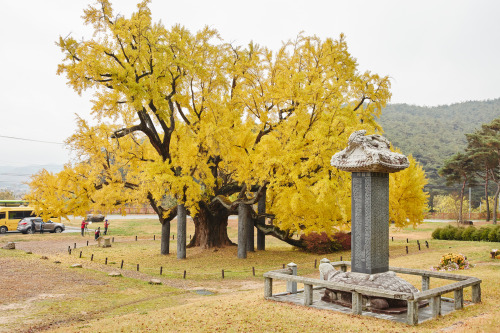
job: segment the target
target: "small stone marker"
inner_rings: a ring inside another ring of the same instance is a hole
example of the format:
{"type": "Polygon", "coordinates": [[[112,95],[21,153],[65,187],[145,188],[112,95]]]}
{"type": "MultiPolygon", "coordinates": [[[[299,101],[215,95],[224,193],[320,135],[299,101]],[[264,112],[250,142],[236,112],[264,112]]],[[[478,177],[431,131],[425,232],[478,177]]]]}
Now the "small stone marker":
{"type": "Polygon", "coordinates": [[[46,256],[41,256],[40,259],[48,260],[47,259],[49,258],[46,256]]]}
{"type": "Polygon", "coordinates": [[[79,264],[74,264],[69,267],[73,268],[82,268],[82,264],[77,263],[79,264]]]}
{"type": "Polygon", "coordinates": [[[107,275],[109,276],[114,277],[120,277],[123,275],[119,272],[111,272],[107,275]]]}
{"type": "Polygon", "coordinates": [[[199,295],[207,296],[214,295],[215,293],[209,290],[204,289],[200,288],[196,288],[192,291],[195,293],[199,295]]]}
{"type": "Polygon", "coordinates": [[[9,242],[2,248],[5,249],[15,249],[15,242],[9,242]]]}
{"type": "Polygon", "coordinates": [[[161,280],[157,279],[151,279],[149,282],[149,284],[156,285],[160,285],[162,284],[161,280]]]}

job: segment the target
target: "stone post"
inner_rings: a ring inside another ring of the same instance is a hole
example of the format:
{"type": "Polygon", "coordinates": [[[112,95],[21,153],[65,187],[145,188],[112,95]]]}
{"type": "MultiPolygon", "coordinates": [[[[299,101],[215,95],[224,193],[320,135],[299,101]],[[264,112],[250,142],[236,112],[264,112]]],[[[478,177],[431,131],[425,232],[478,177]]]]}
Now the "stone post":
{"type": "Polygon", "coordinates": [[[352,172],[351,213],[351,242],[352,246],[351,257],[351,271],[361,273],[371,274],[380,273],[388,271],[389,265],[389,173],[400,171],[409,166],[408,159],[403,155],[390,151],[390,142],[380,135],[371,135],[365,136],[366,130],[354,132],[349,138],[348,147],[342,151],[337,153],[332,157],[331,165],[341,170],[352,172]]]}
{"type": "Polygon", "coordinates": [[[407,324],[413,326],[418,324],[418,302],[417,302],[413,300],[408,300],[407,307],[407,324]]]}
{"type": "Polygon", "coordinates": [[[313,302],[313,285],[309,284],[304,284],[304,305],[307,306],[311,305],[313,302]]]}
{"type": "Polygon", "coordinates": [[[437,317],[441,315],[441,297],[442,296],[439,295],[431,297],[431,310],[432,316],[433,318],[437,317]]]}
{"type": "Polygon", "coordinates": [[[421,289],[423,291],[429,290],[430,288],[430,277],[428,276],[422,276],[421,289]]]}
{"type": "Polygon", "coordinates": [[[264,296],[267,297],[272,297],[272,278],[266,277],[265,280],[264,296]]]}
{"type": "Polygon", "coordinates": [[[359,293],[354,291],[353,293],[352,291],[352,305],[351,303],[352,309],[352,313],[355,315],[361,315],[362,313],[362,309],[363,305],[362,303],[363,301],[362,294],[359,293]]]}
{"type": "Polygon", "coordinates": [[[454,290],[454,306],[455,310],[457,310],[462,309],[464,304],[463,295],[463,288],[458,289],[454,290]]]}
{"type": "MultiPolygon", "coordinates": [[[[290,293],[294,294],[297,293],[297,282],[289,281],[287,281],[287,292],[290,293]]],[[[287,265],[288,268],[292,269],[292,274],[293,276],[297,276],[297,266],[296,264],[292,262],[287,265]]]]}
{"type": "MultiPolygon", "coordinates": [[[[326,258],[324,258],[320,260],[320,265],[324,263],[330,263],[330,260],[326,258]]],[[[324,280],[324,277],[322,272],[320,270],[320,280],[324,280]]]]}
{"type": "Polygon", "coordinates": [[[472,302],[475,303],[480,303],[481,301],[481,287],[480,283],[479,283],[472,286],[472,302]]]}
{"type": "Polygon", "coordinates": [[[186,210],[184,204],[179,204],[177,208],[177,259],[186,259],[186,210]]]}

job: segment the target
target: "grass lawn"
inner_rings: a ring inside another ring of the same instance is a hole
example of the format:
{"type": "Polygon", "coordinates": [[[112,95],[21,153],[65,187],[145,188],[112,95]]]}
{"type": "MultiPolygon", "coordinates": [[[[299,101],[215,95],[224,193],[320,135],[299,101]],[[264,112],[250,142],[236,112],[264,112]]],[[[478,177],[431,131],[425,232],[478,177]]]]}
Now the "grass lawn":
{"type": "MultiPolygon", "coordinates": [[[[416,229],[408,228],[398,230],[390,226],[390,266],[425,269],[438,264],[441,256],[449,252],[464,253],[476,267],[455,273],[482,278],[482,303],[470,306],[437,319],[425,322],[416,327],[367,317],[350,315],[264,300],[262,274],[294,261],[298,266],[299,274],[316,278],[320,275],[315,265],[322,258],[350,260],[350,251],[345,251],[324,256],[301,252],[271,237],[266,238],[266,251],[249,252],[247,259],[237,259],[237,247],[228,247],[215,250],[187,249],[187,260],[176,260],[176,224],[172,223],[171,255],[160,256],[160,224],[153,220],[111,220],[110,232],[115,241],[110,248],[98,248],[91,235],[82,237],[78,234],[23,235],[10,234],[0,237],[0,246],[9,241],[17,241],[19,250],[0,250],[0,279],[3,291],[0,300],[0,332],[36,331],[65,332],[269,332],[315,332],[325,330],[357,332],[373,331],[434,332],[442,330],[448,332],[497,332],[500,325],[500,260],[491,259],[489,253],[492,248],[500,248],[500,243],[432,240],[430,235],[434,229],[448,223],[424,223],[416,229]],[[152,278],[160,278],[163,285],[152,285],[147,282],[152,278]],[[108,272],[120,271],[123,277],[109,277],[108,272]],[[209,290],[212,295],[201,295],[199,289],[209,290]],[[81,263],[83,268],[69,268],[74,263],[81,263]],[[72,249],[71,255],[66,251],[69,245],[72,249]],[[33,255],[24,251],[31,248],[33,255]],[[419,251],[416,240],[422,245],[419,251]],[[49,259],[40,259],[45,254],[49,259]]],[[[236,243],[236,221],[232,219],[229,226],[229,237],[236,243]]],[[[420,289],[420,276],[402,275],[406,279],[420,289]]],[[[452,282],[443,280],[431,279],[431,288],[452,282]]],[[[284,283],[274,282],[274,293],[285,289],[284,283]]],[[[464,290],[464,300],[471,300],[470,287],[464,290]]],[[[193,223],[188,223],[188,235],[194,233],[193,223]]],[[[75,220],[65,224],[79,226],[79,221],[75,220]]]]}

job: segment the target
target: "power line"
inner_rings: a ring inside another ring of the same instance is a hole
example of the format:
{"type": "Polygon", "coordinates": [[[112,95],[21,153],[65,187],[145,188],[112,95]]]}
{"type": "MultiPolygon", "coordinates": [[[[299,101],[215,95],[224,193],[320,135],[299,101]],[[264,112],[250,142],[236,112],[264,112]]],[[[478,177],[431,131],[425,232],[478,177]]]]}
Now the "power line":
{"type": "Polygon", "coordinates": [[[23,138],[8,136],[6,136],[0,135],[0,138],[5,138],[19,140],[34,142],[42,143],[55,144],[62,145],[65,144],[60,142],[56,142],[48,141],[38,140],[23,138]]]}

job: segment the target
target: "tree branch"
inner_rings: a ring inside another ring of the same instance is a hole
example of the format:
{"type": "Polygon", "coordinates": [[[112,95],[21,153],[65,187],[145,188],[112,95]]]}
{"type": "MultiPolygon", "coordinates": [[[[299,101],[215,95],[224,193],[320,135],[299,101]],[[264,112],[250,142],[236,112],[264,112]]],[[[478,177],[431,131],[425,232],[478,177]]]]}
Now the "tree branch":
{"type": "Polygon", "coordinates": [[[124,128],[116,131],[109,137],[114,138],[120,138],[125,136],[133,132],[138,131],[142,131],[143,129],[141,125],[135,125],[129,128],[124,128]]]}

